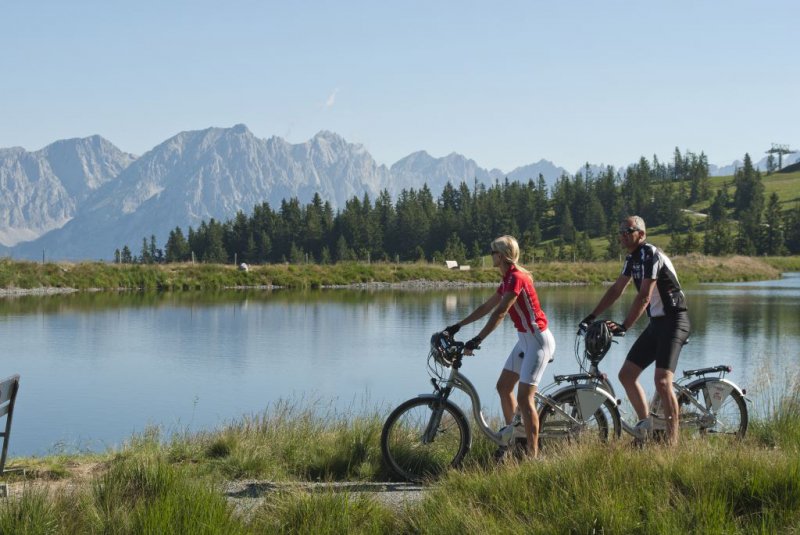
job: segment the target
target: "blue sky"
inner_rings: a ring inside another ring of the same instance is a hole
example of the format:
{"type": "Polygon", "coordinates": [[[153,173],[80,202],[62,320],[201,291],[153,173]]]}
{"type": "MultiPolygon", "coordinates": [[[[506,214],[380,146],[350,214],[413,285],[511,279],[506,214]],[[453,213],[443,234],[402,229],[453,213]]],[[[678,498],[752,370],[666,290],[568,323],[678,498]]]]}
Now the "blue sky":
{"type": "Polygon", "coordinates": [[[294,144],[305,141],[321,130],[330,130],[364,145],[379,163],[390,164],[415,151],[424,149],[437,158],[458,151],[484,167],[508,171],[544,158],[573,171],[585,162],[623,165],[653,154],[669,160],[675,147],[706,153],[711,163],[726,165],[750,152],[757,161],[774,141],[800,150],[800,57],[797,36],[800,3],[789,1],[556,1],[502,2],[438,1],[370,2],[262,1],[46,1],[0,2],[0,147],[20,146],[34,151],[56,140],[100,134],[124,150],[140,155],[180,131],[244,123],[259,137],[281,136],[294,144]]]}

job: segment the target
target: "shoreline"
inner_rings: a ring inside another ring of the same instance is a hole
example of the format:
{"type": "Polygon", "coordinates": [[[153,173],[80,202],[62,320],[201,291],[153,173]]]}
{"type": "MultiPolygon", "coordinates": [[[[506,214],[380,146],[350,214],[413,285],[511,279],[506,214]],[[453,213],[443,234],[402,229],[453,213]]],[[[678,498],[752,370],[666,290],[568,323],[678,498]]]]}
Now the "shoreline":
{"type": "MultiPolygon", "coordinates": [[[[7,297],[66,295],[79,292],[184,292],[233,290],[365,290],[369,291],[392,290],[420,291],[494,287],[500,282],[497,271],[488,267],[454,271],[436,264],[424,263],[413,264],[345,263],[329,265],[274,265],[254,266],[246,272],[233,266],[214,264],[185,264],[127,265],[92,263],[68,264],[35,264],[0,259],[0,298],[7,297]]],[[[800,257],[710,257],[690,255],[673,259],[683,284],[710,282],[739,282],[780,279],[783,272],[800,271],[800,257]]],[[[617,260],[573,263],[561,262],[542,263],[532,266],[535,284],[540,287],[606,286],[616,280],[620,271],[620,264],[617,260]]]]}
{"type": "MultiPolygon", "coordinates": [[[[382,282],[378,281],[358,283],[342,284],[320,285],[318,289],[329,290],[420,290],[474,288],[485,288],[496,287],[498,283],[492,282],[444,281],[437,281],[420,279],[400,282],[382,282]]],[[[28,289],[18,288],[9,289],[0,287],[0,298],[9,297],[67,295],[75,293],[92,292],[133,292],[154,291],[142,288],[115,288],[111,289],[95,288],[86,289],[70,288],[40,287],[28,289]]],[[[240,285],[222,287],[223,290],[241,291],[252,290],[303,290],[299,288],[294,288],[277,285],[240,285]]],[[[536,286],[586,286],[590,283],[577,283],[541,282],[536,286]]]]}
{"type": "MultiPolygon", "coordinates": [[[[315,289],[328,290],[403,290],[416,291],[458,289],[481,288],[495,288],[500,282],[452,281],[419,279],[399,282],[387,282],[377,281],[342,284],[321,284],[315,289]]],[[[123,292],[160,292],[177,290],[155,290],[143,288],[124,287],[112,288],[89,288],[83,289],[68,287],[39,287],[37,288],[0,288],[0,298],[11,298],[18,297],[68,295],[76,293],[123,292]]],[[[535,287],[608,286],[614,281],[588,282],[584,281],[562,282],[536,281],[535,287]]],[[[279,285],[238,285],[236,286],[223,286],[222,290],[236,291],[259,290],[307,290],[307,288],[298,288],[279,285]]],[[[727,283],[746,282],[744,281],[727,281],[727,283]]],[[[778,279],[760,279],[764,280],[780,280],[778,279]]],[[[708,284],[707,281],[700,284],[708,284]]]]}

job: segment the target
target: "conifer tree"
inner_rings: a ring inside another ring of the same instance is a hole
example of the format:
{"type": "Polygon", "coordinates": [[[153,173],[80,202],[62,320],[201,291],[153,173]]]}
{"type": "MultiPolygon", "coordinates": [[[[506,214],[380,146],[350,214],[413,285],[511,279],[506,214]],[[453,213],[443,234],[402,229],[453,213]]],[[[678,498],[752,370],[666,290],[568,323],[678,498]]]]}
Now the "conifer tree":
{"type": "Polygon", "coordinates": [[[338,238],[336,245],[336,262],[345,262],[354,260],[354,254],[352,250],[348,245],[347,241],[344,236],[340,235],[338,238]]]}
{"type": "Polygon", "coordinates": [[[226,263],[229,261],[227,252],[223,242],[224,230],[223,225],[218,222],[212,217],[206,227],[206,234],[205,247],[200,258],[204,263],[226,263]]]}
{"type": "Polygon", "coordinates": [[[180,227],[179,226],[170,232],[165,247],[166,262],[170,263],[177,262],[181,262],[189,260],[189,245],[180,227]]]}
{"type": "Polygon", "coordinates": [[[314,256],[319,256],[324,242],[325,234],[324,224],[323,220],[324,216],[324,206],[321,197],[316,192],[311,202],[303,211],[304,219],[303,237],[304,249],[314,256]]]}
{"type": "Polygon", "coordinates": [[[621,247],[616,230],[614,230],[607,235],[607,244],[605,252],[605,259],[611,260],[618,259],[620,256],[622,251],[621,247]]]}
{"type": "Polygon", "coordinates": [[[153,262],[150,252],[150,248],[148,243],[147,238],[142,238],[142,247],[140,253],[139,259],[139,263],[144,264],[149,264],[153,262]]]}
{"type": "Polygon", "coordinates": [[[671,255],[681,255],[685,253],[684,245],[684,241],[679,233],[673,231],[670,235],[670,239],[669,246],[668,250],[671,255]]]}
{"type": "Polygon", "coordinates": [[[695,230],[695,226],[693,222],[689,219],[687,227],[687,232],[684,239],[684,254],[688,254],[702,250],[702,245],[700,237],[695,230]]]}
{"type": "Polygon", "coordinates": [[[718,256],[732,253],[734,249],[734,241],[727,215],[726,205],[728,204],[728,200],[727,185],[723,185],[722,189],[719,190],[710,208],[706,223],[706,229],[704,243],[704,253],[718,256]]]}
{"type": "Polygon", "coordinates": [[[271,258],[272,248],[272,241],[267,231],[263,229],[257,236],[256,240],[257,260],[259,262],[267,262],[271,258]]]}
{"type": "Polygon", "coordinates": [[[455,232],[450,235],[445,246],[443,253],[446,260],[455,260],[460,264],[466,264],[466,247],[455,232]]]}
{"type": "Polygon", "coordinates": [[[305,253],[302,248],[297,246],[293,241],[290,245],[289,263],[298,265],[306,263],[306,258],[305,253]]]}
{"type": "Polygon", "coordinates": [[[791,254],[800,254],[800,202],[798,202],[792,210],[786,215],[785,230],[785,245],[790,255],[791,254]]]}
{"type": "Polygon", "coordinates": [[[585,261],[592,261],[594,258],[594,252],[590,241],[587,234],[584,232],[577,233],[575,247],[575,255],[577,259],[585,261]]]}
{"type": "Polygon", "coordinates": [[[332,263],[332,258],[329,250],[327,246],[323,246],[321,252],[320,259],[320,263],[324,265],[327,265],[332,263]]]}
{"type": "Polygon", "coordinates": [[[120,255],[120,259],[121,263],[125,264],[129,264],[133,263],[133,258],[132,253],[128,245],[124,245],[120,255]]]}
{"type": "Polygon", "coordinates": [[[770,197],[768,203],[765,213],[765,224],[762,228],[762,238],[759,240],[757,249],[759,254],[763,254],[775,256],[785,254],[786,250],[783,226],[783,219],[780,208],[778,193],[773,192],[770,197]]]}
{"type": "Polygon", "coordinates": [[[734,177],[734,185],[736,188],[733,201],[734,209],[734,217],[740,220],[751,219],[754,223],[760,220],[764,202],[764,188],[759,171],[753,167],[749,154],[745,154],[743,167],[737,170],[734,177]]]}

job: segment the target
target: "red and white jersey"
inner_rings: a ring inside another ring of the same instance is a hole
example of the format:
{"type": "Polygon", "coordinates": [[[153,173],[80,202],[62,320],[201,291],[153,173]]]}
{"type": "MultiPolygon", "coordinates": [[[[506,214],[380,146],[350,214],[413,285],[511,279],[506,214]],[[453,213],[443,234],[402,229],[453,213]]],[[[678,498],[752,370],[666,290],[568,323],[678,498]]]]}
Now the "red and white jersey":
{"type": "Polygon", "coordinates": [[[532,281],[527,275],[512,265],[504,277],[497,291],[501,296],[509,292],[514,293],[517,297],[509,312],[515,326],[519,332],[527,332],[533,334],[547,329],[548,321],[540,305],[539,300],[532,281]]]}

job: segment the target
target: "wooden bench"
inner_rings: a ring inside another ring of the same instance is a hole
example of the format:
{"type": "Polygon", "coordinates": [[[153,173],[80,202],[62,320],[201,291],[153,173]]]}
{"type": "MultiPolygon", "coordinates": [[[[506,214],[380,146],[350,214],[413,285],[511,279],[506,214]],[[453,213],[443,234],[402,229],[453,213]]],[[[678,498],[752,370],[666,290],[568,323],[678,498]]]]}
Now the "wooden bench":
{"type": "MultiPolygon", "coordinates": [[[[17,394],[19,387],[20,375],[13,375],[0,382],[0,418],[6,416],[4,430],[0,435],[2,438],[2,452],[0,456],[0,477],[5,471],[5,465],[7,457],[8,446],[14,408],[17,394]]],[[[5,484],[0,484],[0,497],[7,496],[7,488],[5,484]]]]}

